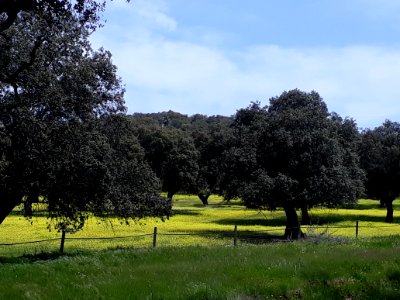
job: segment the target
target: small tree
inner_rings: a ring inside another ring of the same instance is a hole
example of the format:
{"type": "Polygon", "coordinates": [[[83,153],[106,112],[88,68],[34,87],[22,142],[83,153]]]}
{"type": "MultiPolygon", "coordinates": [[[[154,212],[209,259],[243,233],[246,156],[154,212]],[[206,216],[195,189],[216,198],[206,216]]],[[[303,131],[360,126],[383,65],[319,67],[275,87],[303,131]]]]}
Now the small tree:
{"type": "Polygon", "coordinates": [[[366,194],[373,199],[381,200],[386,205],[387,209],[386,222],[393,223],[393,201],[399,196],[400,192],[400,124],[387,120],[383,125],[371,130],[365,130],[362,135],[362,142],[360,148],[361,165],[366,173],[366,194]]]}
{"type": "Polygon", "coordinates": [[[145,158],[162,183],[162,191],[167,192],[167,196],[170,200],[177,192],[186,192],[190,193],[195,192],[196,181],[198,170],[198,152],[195,147],[192,137],[186,131],[173,127],[159,123],[157,119],[158,115],[134,115],[130,118],[137,128],[137,132],[140,143],[145,152],[145,158]]]}
{"type": "Polygon", "coordinates": [[[166,160],[162,162],[162,169],[161,174],[163,190],[167,191],[167,196],[170,200],[174,195],[180,191],[190,193],[195,192],[196,181],[198,170],[198,152],[195,147],[192,138],[183,134],[183,132],[176,131],[174,135],[171,131],[170,136],[172,143],[172,147],[168,153],[166,160]]]}
{"type": "Polygon", "coordinates": [[[196,115],[192,117],[192,124],[191,128],[192,134],[196,148],[199,152],[199,160],[198,158],[199,170],[196,182],[196,188],[198,196],[204,205],[208,205],[208,198],[213,193],[219,193],[222,179],[224,176],[224,170],[223,166],[224,158],[224,154],[227,149],[227,145],[232,137],[230,126],[233,118],[218,116],[207,117],[205,116],[196,115]]]}

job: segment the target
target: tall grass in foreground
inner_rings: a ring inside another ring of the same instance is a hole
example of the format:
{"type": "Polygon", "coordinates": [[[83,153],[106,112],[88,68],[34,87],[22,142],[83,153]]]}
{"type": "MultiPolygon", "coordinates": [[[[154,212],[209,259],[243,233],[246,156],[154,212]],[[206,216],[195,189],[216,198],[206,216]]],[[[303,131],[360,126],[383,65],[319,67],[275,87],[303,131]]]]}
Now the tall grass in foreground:
{"type": "Polygon", "coordinates": [[[128,249],[98,252],[84,252],[58,257],[54,255],[0,259],[0,299],[400,299],[400,236],[359,240],[338,239],[327,243],[320,239],[290,243],[275,243],[259,246],[243,246],[238,248],[216,247],[167,247],[155,249],[128,249]]]}

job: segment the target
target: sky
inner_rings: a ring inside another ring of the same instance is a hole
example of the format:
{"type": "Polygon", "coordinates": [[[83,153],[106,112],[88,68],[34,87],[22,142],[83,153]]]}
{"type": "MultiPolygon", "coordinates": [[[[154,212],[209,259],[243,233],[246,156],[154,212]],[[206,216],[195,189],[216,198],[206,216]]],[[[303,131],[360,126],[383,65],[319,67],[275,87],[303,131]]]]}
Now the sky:
{"type": "Polygon", "coordinates": [[[266,106],[271,97],[279,96],[282,92],[297,88],[305,92],[317,91],[328,105],[328,109],[346,117],[354,118],[360,128],[372,128],[381,124],[387,119],[400,122],[400,1],[396,0],[173,0],[133,0],[129,3],[122,0],[108,1],[104,15],[105,26],[97,30],[91,38],[94,48],[103,47],[113,53],[113,61],[126,88],[125,100],[129,113],[140,112],[147,113],[171,110],[190,115],[198,113],[208,115],[233,115],[238,109],[247,107],[252,101],[259,101],[266,106]]]}

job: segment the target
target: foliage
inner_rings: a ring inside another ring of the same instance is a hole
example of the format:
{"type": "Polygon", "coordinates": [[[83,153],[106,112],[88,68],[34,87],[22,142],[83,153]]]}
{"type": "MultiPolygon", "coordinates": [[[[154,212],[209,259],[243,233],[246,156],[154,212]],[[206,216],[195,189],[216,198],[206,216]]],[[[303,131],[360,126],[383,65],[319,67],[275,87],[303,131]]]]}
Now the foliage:
{"type": "Polygon", "coordinates": [[[177,192],[193,192],[196,181],[198,169],[198,152],[195,147],[193,140],[189,133],[178,128],[161,124],[152,116],[138,115],[132,115],[131,120],[136,127],[139,141],[145,152],[145,158],[153,170],[161,180],[163,191],[168,192],[167,197],[171,199],[177,192]]]}
{"type": "Polygon", "coordinates": [[[112,203],[112,210],[102,209],[96,214],[101,215],[105,212],[110,212],[120,217],[127,218],[131,217],[138,218],[142,218],[150,216],[157,217],[171,216],[171,201],[165,198],[160,196],[161,188],[161,184],[159,179],[145,160],[144,155],[144,151],[134,133],[135,128],[126,115],[112,115],[101,118],[98,127],[102,134],[106,136],[111,149],[111,158],[108,162],[108,168],[111,174],[111,181],[107,183],[108,195],[107,199],[112,203]],[[117,204],[111,202],[116,200],[117,204]]]}
{"type": "Polygon", "coordinates": [[[266,112],[264,108],[260,107],[260,103],[252,103],[248,108],[238,110],[235,116],[232,126],[233,131],[232,135],[233,137],[229,142],[225,153],[224,162],[224,175],[221,184],[221,194],[228,200],[241,197],[243,184],[244,182],[248,181],[252,173],[257,167],[257,146],[266,116],[266,112]]]}
{"type": "Polygon", "coordinates": [[[190,122],[190,118],[186,115],[170,110],[165,112],[144,114],[142,113],[134,113],[132,116],[133,118],[143,120],[143,119],[152,120],[153,124],[157,124],[163,128],[168,127],[183,130],[187,130],[191,126],[190,122]]]}
{"type": "Polygon", "coordinates": [[[180,191],[189,193],[193,192],[193,189],[197,175],[198,170],[198,166],[197,162],[198,152],[194,146],[193,140],[188,136],[175,135],[171,132],[170,136],[173,142],[173,146],[169,151],[166,161],[163,162],[162,167],[163,189],[168,192],[168,198],[172,198],[172,196],[180,191]]]}
{"type": "MultiPolygon", "coordinates": [[[[41,196],[48,205],[50,216],[60,220],[60,227],[70,223],[75,230],[82,226],[88,212],[117,214],[122,217],[141,217],[147,215],[168,215],[170,204],[160,200],[157,179],[139,155],[122,152],[141,147],[134,140],[118,140],[96,126],[100,117],[105,118],[125,110],[123,98],[124,90],[116,73],[116,68],[111,61],[111,54],[105,50],[93,51],[88,41],[88,31],[73,17],[67,18],[52,28],[42,19],[30,14],[22,14],[13,26],[0,35],[0,52],[2,68],[0,68],[0,138],[1,164],[0,191],[1,198],[0,223],[14,207],[23,201],[30,201],[41,196]],[[145,184],[140,182],[132,183],[139,173],[145,184]]],[[[130,134],[121,127],[120,136],[130,134]]],[[[111,125],[104,120],[104,126],[111,125]]]]}
{"type": "Polygon", "coordinates": [[[18,15],[23,12],[28,12],[42,19],[50,26],[54,25],[64,18],[68,18],[72,15],[78,20],[79,24],[83,25],[90,29],[94,29],[97,27],[99,19],[99,13],[104,9],[106,1],[84,0],[69,1],[67,0],[0,0],[0,33],[8,29],[17,22],[18,15]]]}
{"type": "Polygon", "coordinates": [[[185,192],[196,193],[206,206],[209,195],[220,192],[220,184],[224,175],[224,156],[232,136],[230,128],[232,118],[220,116],[207,116],[198,114],[191,116],[184,115],[173,111],[164,112],[147,114],[136,113],[131,116],[131,120],[138,128],[138,134],[141,144],[144,148],[146,158],[163,183],[163,190],[169,193],[171,197],[178,192],[185,192]]]}
{"type": "Polygon", "coordinates": [[[283,207],[287,216],[287,225],[285,236],[291,236],[295,238],[301,234],[295,209],[300,208],[306,209],[316,205],[326,205],[332,207],[355,202],[363,188],[363,173],[358,164],[358,157],[356,153],[357,131],[355,123],[350,120],[343,120],[336,114],[330,115],[325,104],[320,96],[315,92],[307,93],[296,90],[292,90],[270,100],[270,107],[261,108],[256,102],[248,108],[238,112],[235,121],[237,144],[232,150],[234,162],[240,168],[236,170],[237,178],[235,182],[237,195],[242,197],[247,206],[271,209],[283,207]]]}
{"type": "Polygon", "coordinates": [[[208,205],[208,197],[214,193],[221,193],[221,186],[224,176],[225,169],[224,164],[224,158],[230,142],[232,138],[232,131],[230,127],[232,120],[231,118],[219,116],[213,116],[209,117],[200,115],[195,115],[191,117],[191,127],[190,127],[196,148],[199,152],[199,160],[198,158],[199,170],[196,182],[196,189],[199,197],[204,205],[208,205]]]}
{"type": "Polygon", "coordinates": [[[369,197],[380,200],[386,205],[387,211],[386,222],[393,222],[393,209],[392,202],[400,193],[400,124],[395,122],[387,121],[383,125],[371,130],[365,130],[362,135],[362,142],[360,148],[361,165],[367,174],[366,187],[366,192],[369,197]]]}

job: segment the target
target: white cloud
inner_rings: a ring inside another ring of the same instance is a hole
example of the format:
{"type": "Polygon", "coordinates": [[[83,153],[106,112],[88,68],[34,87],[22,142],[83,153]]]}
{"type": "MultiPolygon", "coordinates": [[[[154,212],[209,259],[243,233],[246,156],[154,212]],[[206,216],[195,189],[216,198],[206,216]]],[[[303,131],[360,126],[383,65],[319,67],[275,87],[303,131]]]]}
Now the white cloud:
{"type": "Polygon", "coordinates": [[[107,3],[106,14],[107,18],[112,20],[111,24],[116,24],[128,21],[128,27],[124,26],[120,29],[126,30],[130,30],[130,27],[139,28],[143,29],[148,28],[153,30],[158,29],[170,31],[174,31],[177,27],[177,22],[168,15],[168,8],[164,0],[154,0],[150,1],[146,0],[136,0],[128,2],[124,0],[115,0],[107,3]]]}
{"type": "Polygon", "coordinates": [[[400,78],[400,52],[378,48],[354,47],[336,49],[287,49],[274,46],[266,46],[248,49],[235,55],[235,59],[229,58],[224,51],[190,43],[163,41],[156,41],[140,45],[127,45],[114,52],[116,62],[129,89],[137,90],[143,98],[128,99],[129,111],[135,111],[136,107],[146,107],[140,103],[153,103],[154,108],[180,110],[186,113],[229,114],[255,100],[266,100],[272,96],[278,95],[284,90],[295,88],[318,91],[324,98],[330,109],[346,116],[351,116],[359,120],[362,126],[383,121],[385,117],[397,117],[400,112],[400,89],[398,89],[398,78],[400,78]]]}
{"type": "Polygon", "coordinates": [[[342,115],[354,117],[363,127],[371,124],[376,125],[386,118],[400,118],[400,89],[398,89],[398,78],[400,78],[400,51],[374,47],[356,47],[313,49],[287,49],[274,46],[265,46],[249,50],[245,55],[249,73],[259,72],[259,82],[268,82],[271,89],[264,91],[269,92],[275,90],[278,95],[283,90],[298,88],[305,90],[317,90],[327,103],[329,108],[336,111],[342,115]]]}
{"type": "MultiPolygon", "coordinates": [[[[166,110],[170,109],[188,114],[199,113],[228,115],[256,100],[261,100],[265,105],[270,97],[279,95],[282,91],[297,88],[307,91],[316,90],[326,101],[330,110],[336,111],[343,116],[352,116],[364,127],[378,125],[388,118],[400,120],[400,92],[398,81],[400,77],[400,49],[389,49],[381,47],[366,47],[356,46],[337,48],[318,48],[302,49],[286,48],[274,45],[261,45],[235,51],[211,46],[202,40],[191,42],[171,39],[156,30],[152,26],[160,26],[167,30],[177,30],[177,22],[168,15],[165,3],[156,0],[150,6],[143,1],[135,1],[137,12],[132,13],[151,20],[152,25],[136,23],[131,31],[120,27],[115,22],[110,29],[113,34],[107,33],[107,27],[94,36],[93,41],[96,46],[103,45],[113,53],[114,61],[127,87],[126,101],[130,112],[139,111],[146,112],[166,110]]],[[[126,11],[133,8],[122,8],[126,11]]]]}
{"type": "Polygon", "coordinates": [[[169,30],[175,30],[177,26],[176,21],[165,13],[166,6],[159,2],[156,6],[156,2],[152,2],[141,0],[143,1],[138,1],[134,4],[138,6],[137,11],[139,15],[151,21],[160,26],[169,30]]]}

